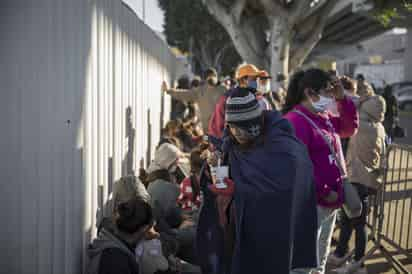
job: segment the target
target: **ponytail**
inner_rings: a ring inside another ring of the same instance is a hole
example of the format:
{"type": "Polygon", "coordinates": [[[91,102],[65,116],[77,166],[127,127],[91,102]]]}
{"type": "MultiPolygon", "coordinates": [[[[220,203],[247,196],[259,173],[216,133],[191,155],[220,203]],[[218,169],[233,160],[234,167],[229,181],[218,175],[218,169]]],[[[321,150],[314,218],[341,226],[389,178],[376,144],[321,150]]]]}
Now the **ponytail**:
{"type": "Polygon", "coordinates": [[[292,77],[288,89],[284,107],[283,112],[286,113],[290,111],[297,105],[301,103],[306,97],[304,92],[307,87],[317,93],[322,89],[327,87],[328,83],[331,79],[330,75],[326,72],[320,69],[313,68],[305,71],[299,71],[295,73],[292,77]]]}
{"type": "Polygon", "coordinates": [[[304,99],[304,93],[300,86],[305,75],[305,71],[297,71],[292,77],[289,83],[289,84],[285,101],[285,104],[283,110],[284,115],[290,111],[304,99]]]}

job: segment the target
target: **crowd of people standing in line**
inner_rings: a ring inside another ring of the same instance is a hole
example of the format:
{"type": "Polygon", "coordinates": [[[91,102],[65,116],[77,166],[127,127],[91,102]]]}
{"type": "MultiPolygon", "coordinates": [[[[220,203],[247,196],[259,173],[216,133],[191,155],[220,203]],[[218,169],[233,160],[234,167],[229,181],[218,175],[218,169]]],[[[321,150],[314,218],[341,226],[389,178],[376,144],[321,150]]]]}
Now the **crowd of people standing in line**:
{"type": "Polygon", "coordinates": [[[190,81],[187,77],[180,79],[177,86],[171,88],[164,82],[161,89],[175,100],[173,118],[164,128],[152,162],[147,170],[141,170],[139,176],[129,175],[121,178],[114,185],[112,196],[106,205],[98,222],[98,236],[89,247],[89,273],[106,274],[202,273],[206,274],[281,273],[324,273],[328,262],[336,273],[361,273],[367,273],[364,264],[358,263],[364,255],[367,241],[366,222],[368,211],[368,196],[377,192],[381,179],[381,161],[398,113],[388,89],[384,98],[376,94],[370,84],[360,77],[356,80],[314,68],[296,72],[285,87],[286,78],[282,75],[276,75],[277,90],[271,88],[272,78],[267,71],[262,71],[250,64],[243,64],[236,70],[235,80],[219,81],[215,69],[207,70],[204,82],[197,77],[190,81]],[[362,203],[361,216],[351,217],[341,209],[345,202],[344,181],[350,182],[355,188],[362,203]],[[230,169],[223,181],[223,187],[216,185],[215,166],[226,166],[230,169]],[[338,214],[340,218],[340,233],[336,249],[330,253],[331,241],[338,214]],[[355,256],[348,259],[348,244],[353,229],[355,233],[355,256]]]}

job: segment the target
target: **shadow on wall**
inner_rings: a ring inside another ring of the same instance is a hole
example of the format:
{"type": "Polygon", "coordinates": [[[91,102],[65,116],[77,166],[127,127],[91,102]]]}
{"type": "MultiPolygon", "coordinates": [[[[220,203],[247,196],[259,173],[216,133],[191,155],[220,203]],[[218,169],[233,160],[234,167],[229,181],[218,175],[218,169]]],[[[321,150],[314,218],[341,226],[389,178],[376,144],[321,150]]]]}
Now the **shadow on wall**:
{"type": "Polygon", "coordinates": [[[147,126],[148,124],[147,133],[147,137],[148,143],[147,142],[146,160],[146,167],[147,169],[150,165],[151,161],[152,161],[151,156],[152,150],[151,152],[152,142],[152,134],[151,115],[151,110],[149,109],[147,109],[147,126]]]}
{"type": "Polygon", "coordinates": [[[134,165],[134,161],[135,143],[136,131],[134,127],[133,129],[132,116],[132,109],[129,105],[126,110],[126,130],[127,146],[127,151],[122,163],[122,176],[131,175],[135,175],[134,165]]]}

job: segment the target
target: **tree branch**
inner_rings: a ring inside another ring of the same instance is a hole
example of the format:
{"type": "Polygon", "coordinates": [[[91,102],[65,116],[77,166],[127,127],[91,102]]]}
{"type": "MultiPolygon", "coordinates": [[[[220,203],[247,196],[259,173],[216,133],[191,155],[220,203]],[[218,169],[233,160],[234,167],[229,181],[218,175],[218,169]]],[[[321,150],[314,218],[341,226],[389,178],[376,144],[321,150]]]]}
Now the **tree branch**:
{"type": "Polygon", "coordinates": [[[224,56],[225,51],[231,46],[231,44],[227,44],[225,45],[221,48],[218,51],[215,56],[214,61],[214,67],[215,67],[220,63],[224,56]]]}
{"type": "Polygon", "coordinates": [[[214,17],[226,30],[231,38],[236,49],[240,55],[245,61],[259,65],[262,61],[262,57],[259,53],[264,51],[261,49],[255,47],[259,44],[253,45],[250,41],[257,37],[255,32],[253,31],[246,30],[247,22],[243,22],[243,24],[237,24],[235,21],[234,14],[227,11],[224,6],[220,4],[217,0],[201,0],[204,5],[214,17]]]}
{"type": "Polygon", "coordinates": [[[236,0],[232,8],[235,19],[235,22],[239,24],[241,17],[242,14],[246,4],[247,0],[236,0]]]}
{"type": "MultiPolygon", "coordinates": [[[[286,8],[280,3],[275,0],[260,0],[260,1],[264,8],[266,15],[270,18],[274,17],[276,15],[281,16],[279,17],[287,18],[289,14],[287,8],[286,8]]],[[[303,0],[299,0],[301,1],[303,0]]]]}
{"type": "Polygon", "coordinates": [[[321,39],[323,30],[328,18],[330,13],[339,1],[337,0],[328,0],[326,4],[324,5],[317,11],[316,16],[318,19],[313,30],[307,38],[302,44],[298,46],[296,51],[292,55],[290,62],[289,70],[294,70],[302,64],[307,56],[313,49],[321,39]]]}
{"type": "Polygon", "coordinates": [[[291,14],[288,20],[290,24],[295,24],[299,19],[303,13],[308,11],[310,7],[312,0],[296,0],[293,2],[291,14]]]}
{"type": "Polygon", "coordinates": [[[216,0],[201,0],[201,1],[203,4],[215,18],[217,21],[223,25],[225,24],[223,23],[229,23],[224,19],[226,18],[230,15],[229,14],[226,10],[225,7],[216,0]]]}

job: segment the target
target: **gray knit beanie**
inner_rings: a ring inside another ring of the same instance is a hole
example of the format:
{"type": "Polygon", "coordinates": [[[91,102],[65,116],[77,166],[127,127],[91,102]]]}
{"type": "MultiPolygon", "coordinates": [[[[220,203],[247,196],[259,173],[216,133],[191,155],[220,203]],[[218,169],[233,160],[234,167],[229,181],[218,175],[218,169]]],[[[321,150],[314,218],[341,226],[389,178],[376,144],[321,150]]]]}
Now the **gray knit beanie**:
{"type": "Polygon", "coordinates": [[[261,134],[262,126],[262,116],[263,110],[259,104],[255,96],[251,93],[238,92],[233,94],[227,99],[226,104],[226,111],[225,118],[227,123],[231,125],[235,126],[247,131],[251,136],[256,137],[261,134]]]}

